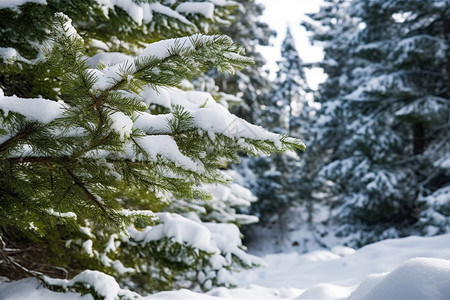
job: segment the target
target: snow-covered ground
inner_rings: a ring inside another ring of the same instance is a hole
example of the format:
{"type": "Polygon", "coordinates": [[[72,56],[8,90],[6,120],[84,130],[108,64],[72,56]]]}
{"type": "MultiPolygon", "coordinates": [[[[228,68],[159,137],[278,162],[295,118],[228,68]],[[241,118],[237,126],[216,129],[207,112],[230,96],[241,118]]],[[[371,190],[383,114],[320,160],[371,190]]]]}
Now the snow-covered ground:
{"type": "MultiPolygon", "coordinates": [[[[141,298],[148,300],[205,300],[238,299],[266,300],[281,299],[360,299],[364,300],[375,299],[428,299],[437,300],[450,298],[450,234],[435,237],[410,237],[401,239],[387,240],[364,247],[356,251],[350,248],[336,247],[330,251],[322,250],[313,251],[305,254],[291,253],[271,254],[263,257],[266,267],[235,274],[239,287],[233,289],[217,288],[206,294],[201,294],[186,290],[163,292],[141,298]]],[[[93,299],[88,295],[82,296],[72,293],[58,294],[39,287],[39,283],[32,278],[16,282],[0,284],[0,299],[5,300],[68,300],[93,299]]]]}

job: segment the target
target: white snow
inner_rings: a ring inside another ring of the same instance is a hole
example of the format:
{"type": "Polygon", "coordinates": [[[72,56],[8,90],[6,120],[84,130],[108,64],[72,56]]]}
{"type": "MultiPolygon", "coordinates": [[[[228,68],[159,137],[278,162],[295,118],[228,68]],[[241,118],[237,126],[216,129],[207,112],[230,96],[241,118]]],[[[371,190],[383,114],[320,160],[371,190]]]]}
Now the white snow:
{"type": "MultiPolygon", "coordinates": [[[[92,59],[88,64],[93,65],[102,59],[106,58],[116,64],[105,67],[102,71],[94,70],[98,79],[92,88],[94,90],[105,90],[111,87],[122,79],[123,70],[127,70],[127,73],[132,74],[136,72],[135,59],[116,53],[111,54],[103,54],[92,59]]],[[[186,37],[162,40],[148,45],[140,54],[138,57],[152,57],[160,59],[164,59],[170,55],[172,50],[181,46],[184,50],[189,51],[194,50],[194,41],[200,41],[205,42],[213,40],[216,37],[197,34],[186,37]]],[[[160,3],[151,4],[152,6],[160,3]]]]}
{"type": "Polygon", "coordinates": [[[445,59],[445,55],[447,46],[444,39],[439,38],[424,34],[422,34],[400,40],[392,51],[391,57],[392,55],[395,59],[395,63],[399,64],[403,63],[412,57],[414,54],[419,55],[423,54],[426,50],[432,50],[434,54],[435,59],[445,59]]]}
{"type": "Polygon", "coordinates": [[[111,127],[114,131],[118,132],[122,139],[131,135],[133,126],[133,122],[130,117],[121,112],[116,112],[112,114],[111,113],[110,118],[112,121],[111,127]]]}
{"type": "Polygon", "coordinates": [[[171,238],[175,241],[182,244],[185,243],[193,247],[209,252],[215,252],[214,248],[211,245],[211,233],[205,227],[198,223],[176,214],[168,213],[157,213],[157,215],[160,220],[161,224],[151,227],[150,226],[141,231],[137,230],[132,227],[128,229],[130,236],[135,240],[141,242],[147,242],[159,240],[163,238],[171,238]]]}
{"type": "Polygon", "coordinates": [[[55,285],[60,285],[64,287],[68,287],[73,286],[77,283],[83,283],[95,289],[95,290],[99,295],[104,297],[104,300],[114,300],[119,299],[122,297],[129,299],[137,298],[137,294],[128,290],[121,289],[119,285],[114,278],[98,271],[86,270],[69,280],[54,279],[47,277],[44,278],[47,283],[55,285]]]}
{"type": "Polygon", "coordinates": [[[447,299],[450,295],[450,260],[446,260],[434,258],[428,258],[418,257],[407,261],[389,273],[372,275],[362,282],[354,292],[350,295],[349,299],[363,299],[367,300],[388,299],[397,299],[420,300],[426,299],[443,300],[447,299]]]}
{"type": "Polygon", "coordinates": [[[20,55],[20,54],[16,49],[8,47],[6,48],[0,47],[0,58],[2,58],[4,62],[9,63],[7,62],[16,61],[21,61],[29,64],[33,63],[31,61],[27,59],[20,55]]]}
{"type": "Polygon", "coordinates": [[[397,73],[387,74],[380,75],[372,78],[363,84],[361,84],[358,88],[348,95],[347,94],[344,98],[351,101],[371,101],[373,98],[370,93],[374,93],[387,94],[395,92],[398,93],[413,94],[415,91],[404,82],[403,73],[398,71],[397,73]]]}
{"type": "Polygon", "coordinates": [[[140,112],[137,117],[133,126],[134,128],[138,128],[149,134],[170,134],[171,132],[169,125],[169,121],[173,119],[173,115],[171,114],[152,115],[148,113],[144,112],[140,112]]]}
{"type": "Polygon", "coordinates": [[[158,156],[161,156],[161,158],[171,161],[178,167],[189,170],[196,171],[200,171],[204,169],[201,162],[194,162],[188,157],[181,153],[175,141],[171,136],[167,135],[159,135],[157,136],[148,136],[137,138],[136,137],[136,141],[140,147],[146,151],[150,158],[156,161],[158,156]]]}
{"type": "MultiPolygon", "coordinates": [[[[132,1],[126,0],[111,0],[110,3],[119,7],[128,13],[128,14],[134,21],[140,25],[142,24],[142,21],[144,17],[144,9],[149,10],[149,6],[140,6],[136,3],[132,1]]],[[[146,14],[150,13],[151,15],[151,12],[147,12],[146,14]]]]}
{"type": "Polygon", "coordinates": [[[446,169],[450,169],[450,154],[444,154],[444,156],[436,161],[434,164],[436,166],[438,166],[446,169]]]}
{"type": "MultiPolygon", "coordinates": [[[[131,18],[135,22],[139,25],[151,22],[155,13],[164,15],[167,17],[175,19],[178,21],[191,26],[196,26],[181,14],[197,14],[202,15],[208,18],[212,18],[213,14],[214,5],[220,6],[231,5],[235,5],[236,2],[223,0],[212,0],[209,2],[196,2],[182,3],[174,10],[169,6],[174,4],[174,1],[162,1],[164,4],[158,2],[154,3],[138,2],[130,0],[96,0],[103,12],[105,16],[109,16],[109,10],[114,8],[115,6],[126,12],[131,18]]],[[[22,2],[39,2],[45,4],[45,0],[14,0],[13,2],[21,3],[22,2]]]]}
{"type": "Polygon", "coordinates": [[[175,88],[159,87],[156,90],[149,86],[146,86],[140,95],[135,95],[148,105],[155,104],[165,107],[170,108],[174,106],[178,105],[190,110],[194,110],[203,107],[214,107],[221,110],[225,113],[229,113],[223,106],[219,104],[215,101],[210,93],[197,91],[184,91],[180,89],[175,88]]]}
{"type": "Polygon", "coordinates": [[[450,201],[450,185],[439,189],[429,196],[424,199],[428,204],[430,206],[436,208],[447,205],[450,201]]]}
{"type": "Polygon", "coordinates": [[[46,5],[47,4],[46,0],[4,0],[0,1],[0,9],[9,8],[13,9],[17,9],[17,7],[22,5],[26,3],[33,3],[42,4],[46,5]]]}
{"type": "Polygon", "coordinates": [[[210,279],[214,278],[225,285],[236,284],[235,280],[227,266],[231,265],[233,260],[237,258],[245,264],[250,265],[261,265],[265,264],[258,257],[250,255],[243,251],[240,232],[237,226],[233,224],[201,222],[198,216],[192,218],[188,218],[177,214],[169,213],[156,213],[161,223],[154,226],[149,226],[141,230],[129,226],[128,231],[132,244],[137,242],[144,246],[147,242],[157,241],[166,238],[174,242],[187,245],[196,249],[210,253],[212,255],[210,259],[210,268],[205,269],[205,273],[199,273],[198,278],[205,286],[212,283],[210,279]]]}
{"type": "Polygon", "coordinates": [[[256,197],[251,193],[251,191],[237,184],[232,183],[228,185],[216,185],[212,190],[213,199],[217,199],[217,201],[226,202],[232,207],[243,207],[250,206],[251,202],[256,201],[256,197]]]}
{"type": "Polygon", "coordinates": [[[34,278],[29,278],[9,283],[2,285],[2,281],[0,279],[0,299],[5,300],[72,300],[95,300],[90,294],[82,296],[80,294],[69,292],[62,295],[61,293],[51,291],[47,289],[42,288],[42,283],[34,278]]]}
{"type": "Polygon", "coordinates": [[[92,38],[90,38],[89,41],[89,45],[92,47],[100,49],[100,50],[109,51],[110,47],[104,42],[103,41],[92,38]]]}
{"type": "Polygon", "coordinates": [[[149,5],[151,6],[151,7],[154,12],[166,15],[166,16],[174,18],[188,25],[193,25],[191,26],[195,25],[192,23],[187,19],[183,16],[181,15],[177,12],[171,9],[170,8],[159,3],[153,3],[149,5]]]}
{"type": "Polygon", "coordinates": [[[141,94],[142,98],[144,102],[145,103],[149,105],[152,104],[156,104],[167,108],[171,108],[172,103],[170,98],[169,91],[170,89],[165,88],[161,88],[157,90],[154,89],[149,86],[145,86],[141,94]]]}
{"type": "Polygon", "coordinates": [[[117,212],[120,214],[127,217],[134,216],[141,216],[154,217],[155,215],[155,213],[149,210],[134,210],[124,209],[120,211],[117,212]]]}
{"type": "Polygon", "coordinates": [[[42,123],[49,123],[55,119],[61,117],[63,110],[65,106],[62,101],[58,101],[58,102],[45,99],[33,98],[20,98],[16,96],[5,96],[2,89],[0,89],[0,108],[6,116],[10,111],[13,112],[18,113],[24,116],[29,120],[34,121],[38,121],[42,123]]]}
{"type": "Polygon", "coordinates": [[[93,241],[89,239],[84,242],[82,246],[84,251],[91,257],[95,256],[94,255],[93,248],[92,249],[93,244],[93,241]]]}
{"type": "Polygon", "coordinates": [[[213,108],[202,108],[194,112],[194,122],[195,126],[208,132],[219,133],[229,137],[246,138],[258,140],[267,140],[272,141],[277,148],[281,150],[281,145],[280,136],[276,134],[267,131],[261,127],[249,123],[229,113],[213,108]]]}
{"type": "MultiPolygon", "coordinates": [[[[186,300],[255,299],[269,300],[280,299],[290,300],[299,299],[347,299],[369,300],[376,299],[441,300],[448,299],[450,292],[450,234],[433,237],[410,237],[401,239],[387,240],[366,246],[356,251],[351,251],[347,248],[337,248],[332,251],[324,250],[310,252],[305,254],[293,253],[271,254],[263,257],[266,267],[234,274],[235,280],[238,284],[238,288],[217,288],[207,293],[201,293],[185,290],[162,292],[140,298],[149,300],[180,299],[186,300]]],[[[57,299],[66,300],[92,299],[89,295],[84,297],[72,293],[60,294],[52,292],[42,287],[34,279],[27,279],[10,283],[0,283],[0,295],[6,300],[18,299],[49,300],[57,299]]],[[[66,287],[78,282],[85,282],[95,285],[99,294],[111,300],[118,295],[131,295],[131,292],[121,289],[112,277],[95,271],[85,271],[70,281],[58,280],[59,285],[62,281],[66,287]]],[[[225,234],[222,241],[216,240],[218,244],[226,242],[229,237],[225,234]]]]}
{"type": "Polygon", "coordinates": [[[212,19],[214,14],[214,4],[206,2],[185,2],[187,3],[182,3],[177,6],[175,10],[180,13],[191,14],[200,14],[207,18],[208,18],[212,19]]]}
{"type": "Polygon", "coordinates": [[[217,6],[219,6],[238,5],[238,2],[234,1],[226,0],[210,0],[210,2],[217,6]]]}
{"type": "Polygon", "coordinates": [[[125,60],[130,59],[130,56],[127,55],[119,52],[103,52],[95,55],[87,59],[86,63],[93,68],[94,68],[101,62],[106,66],[115,64],[125,60]]]}
{"type": "Polygon", "coordinates": [[[139,25],[143,23],[149,23],[153,18],[154,13],[164,14],[165,16],[177,19],[177,20],[186,24],[193,25],[191,22],[177,12],[173,10],[168,6],[164,5],[160,3],[153,3],[137,2],[130,0],[96,0],[101,6],[101,8],[106,17],[109,15],[109,10],[116,6],[125,11],[131,18],[135,22],[139,25]]]}
{"type": "Polygon", "coordinates": [[[54,211],[52,208],[46,210],[48,214],[49,213],[51,215],[64,218],[74,218],[75,220],[77,219],[77,215],[76,214],[72,212],[68,212],[64,213],[54,211]]]}
{"type": "Polygon", "coordinates": [[[204,42],[210,41],[214,39],[214,36],[210,36],[198,34],[194,34],[194,35],[186,37],[170,39],[163,40],[153,43],[149,44],[140,54],[140,56],[145,57],[147,56],[150,57],[154,56],[160,59],[164,59],[170,55],[172,49],[176,48],[177,46],[181,46],[186,49],[191,50],[195,49],[194,46],[193,41],[200,40],[204,42]]]}
{"type": "MultiPolygon", "coordinates": [[[[238,247],[241,246],[241,241],[240,232],[238,228],[235,224],[217,223],[203,223],[204,226],[210,231],[214,245],[222,251],[220,252],[229,253],[239,258],[244,262],[249,265],[253,264],[264,265],[264,262],[256,257],[246,254],[243,250],[238,247]]],[[[231,255],[227,256],[227,260],[232,260],[231,255]]]]}
{"type": "Polygon", "coordinates": [[[77,33],[76,29],[72,26],[72,21],[68,16],[61,12],[57,12],[56,14],[55,12],[55,16],[63,20],[64,20],[64,24],[62,24],[62,34],[63,34],[68,37],[75,38],[79,40],[82,40],[81,36],[77,33]]]}
{"type": "Polygon", "coordinates": [[[407,104],[397,111],[395,113],[396,116],[411,117],[422,121],[427,123],[438,124],[445,123],[448,117],[448,110],[447,101],[443,98],[429,95],[420,98],[407,104]]]}
{"type": "MultiPolygon", "coordinates": [[[[302,255],[296,253],[269,255],[264,258],[269,267],[263,271],[251,271],[238,275],[241,282],[252,283],[268,287],[292,287],[307,291],[319,284],[325,284],[337,287],[348,289],[347,296],[369,275],[389,272],[398,268],[405,262],[416,257],[430,257],[450,260],[450,254],[447,250],[450,245],[450,234],[430,238],[418,237],[410,237],[402,239],[388,240],[366,246],[351,254],[342,257],[331,252],[326,255],[326,251],[315,251],[302,255]]],[[[435,290],[445,288],[435,281],[435,290]]],[[[380,299],[396,299],[386,294],[380,299]]],[[[324,299],[336,299],[340,297],[330,297],[324,299]]],[[[419,268],[416,272],[421,272],[419,268]]],[[[361,297],[356,299],[366,299],[361,297]]]]}

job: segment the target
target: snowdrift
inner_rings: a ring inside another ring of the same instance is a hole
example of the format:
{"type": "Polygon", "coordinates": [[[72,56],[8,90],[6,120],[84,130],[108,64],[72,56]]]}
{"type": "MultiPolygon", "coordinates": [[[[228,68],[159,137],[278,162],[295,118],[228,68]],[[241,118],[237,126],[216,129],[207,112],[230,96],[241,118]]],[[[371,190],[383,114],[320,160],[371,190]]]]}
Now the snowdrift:
{"type": "MultiPolygon", "coordinates": [[[[387,240],[364,247],[356,251],[343,247],[337,247],[330,250],[320,250],[304,254],[292,253],[271,254],[261,258],[266,262],[266,267],[235,274],[239,287],[233,289],[217,288],[206,294],[185,290],[163,292],[142,297],[145,300],[181,299],[186,300],[259,299],[263,300],[282,299],[296,300],[303,299],[343,299],[376,300],[380,299],[437,300],[449,299],[450,290],[450,234],[433,237],[410,237],[401,239],[387,240]]],[[[85,300],[94,299],[89,295],[82,296],[72,293],[61,294],[46,290],[36,279],[26,279],[16,282],[0,282],[0,299],[5,300],[21,299],[26,300],[85,300]]]]}

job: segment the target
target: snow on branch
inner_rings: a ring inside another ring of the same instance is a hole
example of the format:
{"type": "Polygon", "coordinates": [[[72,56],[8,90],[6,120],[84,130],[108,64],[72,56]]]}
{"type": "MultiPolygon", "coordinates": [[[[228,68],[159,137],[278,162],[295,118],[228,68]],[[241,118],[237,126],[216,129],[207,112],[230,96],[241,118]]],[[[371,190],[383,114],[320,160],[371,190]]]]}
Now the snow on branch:
{"type": "Polygon", "coordinates": [[[93,289],[98,295],[103,297],[103,299],[108,300],[113,300],[126,298],[129,299],[138,298],[139,295],[136,293],[126,289],[122,289],[113,277],[104,273],[97,271],[89,270],[85,270],[70,280],[62,279],[56,279],[45,276],[43,278],[46,283],[51,286],[59,286],[66,290],[71,287],[73,287],[78,284],[82,284],[89,288],[93,289]]]}
{"type": "MultiPolygon", "coordinates": [[[[175,141],[171,136],[165,135],[161,135],[157,136],[148,136],[136,139],[136,141],[143,150],[149,155],[151,160],[157,161],[158,157],[162,158],[175,163],[175,166],[180,167],[184,169],[189,170],[196,172],[204,172],[204,168],[200,162],[195,162],[191,159],[185,155],[181,153],[175,141]]],[[[135,155],[132,152],[130,156],[131,158],[135,155]]]]}
{"type": "Polygon", "coordinates": [[[175,10],[178,12],[188,14],[200,14],[207,18],[212,19],[214,14],[214,5],[213,3],[203,2],[190,2],[188,3],[182,3],[177,6],[175,10]]]}
{"type": "Polygon", "coordinates": [[[64,110],[67,107],[62,100],[58,102],[46,99],[40,98],[22,98],[15,96],[5,96],[2,89],[0,89],[0,110],[7,116],[9,112],[12,112],[20,114],[26,117],[27,120],[33,121],[37,121],[43,123],[49,123],[57,118],[61,117],[64,110]]]}
{"type": "Polygon", "coordinates": [[[153,3],[155,4],[150,4],[153,11],[160,14],[166,15],[166,16],[174,18],[188,25],[194,26],[194,24],[192,23],[183,16],[178,12],[173,10],[170,8],[159,3],[153,3]]]}
{"type": "Polygon", "coordinates": [[[45,0],[9,0],[7,1],[0,1],[0,9],[10,8],[11,9],[18,10],[18,7],[27,3],[35,3],[47,5],[47,1],[45,0]]]}
{"type": "Polygon", "coordinates": [[[15,61],[18,61],[30,64],[33,62],[23,57],[16,49],[9,47],[3,48],[5,47],[0,47],[0,58],[6,63],[11,63],[15,61]]]}
{"type": "MultiPolygon", "coordinates": [[[[108,55],[104,53],[101,56],[114,64],[108,66],[101,70],[91,69],[86,71],[93,73],[98,79],[92,88],[92,92],[99,91],[104,91],[114,87],[126,80],[131,80],[135,76],[150,83],[166,74],[170,74],[173,78],[172,85],[179,85],[183,79],[194,76],[200,72],[208,64],[213,62],[224,71],[234,71],[234,68],[253,62],[250,58],[243,56],[243,49],[233,43],[229,37],[221,35],[206,35],[197,34],[187,37],[164,40],[150,44],[141,52],[139,56],[132,58],[125,58],[125,56],[112,53],[108,55]],[[175,63],[180,59],[191,65],[185,65],[193,74],[179,72],[180,64],[175,63]]],[[[101,60],[94,56],[89,62],[90,64],[101,60]]]]}
{"type": "Polygon", "coordinates": [[[178,243],[182,244],[184,243],[192,247],[208,252],[216,252],[215,248],[211,243],[211,233],[203,226],[201,224],[183,217],[177,214],[165,213],[155,213],[160,220],[160,224],[150,227],[150,226],[142,230],[138,230],[132,227],[128,228],[128,232],[131,238],[135,241],[145,243],[160,240],[163,238],[168,238],[172,239],[178,243]]]}

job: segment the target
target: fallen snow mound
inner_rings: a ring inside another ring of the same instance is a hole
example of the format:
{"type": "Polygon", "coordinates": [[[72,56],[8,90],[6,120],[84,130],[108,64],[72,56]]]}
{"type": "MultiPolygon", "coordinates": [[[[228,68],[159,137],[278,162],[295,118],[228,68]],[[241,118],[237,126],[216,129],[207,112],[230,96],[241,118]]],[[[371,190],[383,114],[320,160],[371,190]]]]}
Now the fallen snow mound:
{"type": "MultiPolygon", "coordinates": [[[[305,254],[293,253],[286,253],[266,255],[263,259],[266,264],[265,268],[249,270],[235,275],[238,287],[233,289],[223,288],[216,288],[207,293],[201,293],[185,290],[162,292],[137,298],[143,300],[226,300],[247,300],[251,299],[266,300],[298,300],[302,299],[321,300],[340,300],[347,299],[370,300],[392,299],[399,300],[439,300],[450,299],[450,234],[432,237],[410,237],[392,240],[387,240],[366,246],[356,251],[343,247],[310,252],[305,254]]],[[[26,279],[14,282],[5,282],[5,279],[0,277],[0,300],[94,300],[91,295],[82,296],[75,293],[57,293],[46,289],[37,279],[26,279]]],[[[120,299],[119,295],[114,299],[120,299]]]]}
{"type": "Polygon", "coordinates": [[[450,261],[441,259],[431,258],[414,258],[407,261],[397,268],[388,273],[371,275],[359,285],[357,289],[350,295],[349,299],[373,300],[384,299],[396,299],[421,300],[425,299],[444,300],[449,299],[450,295],[450,261]]]}

